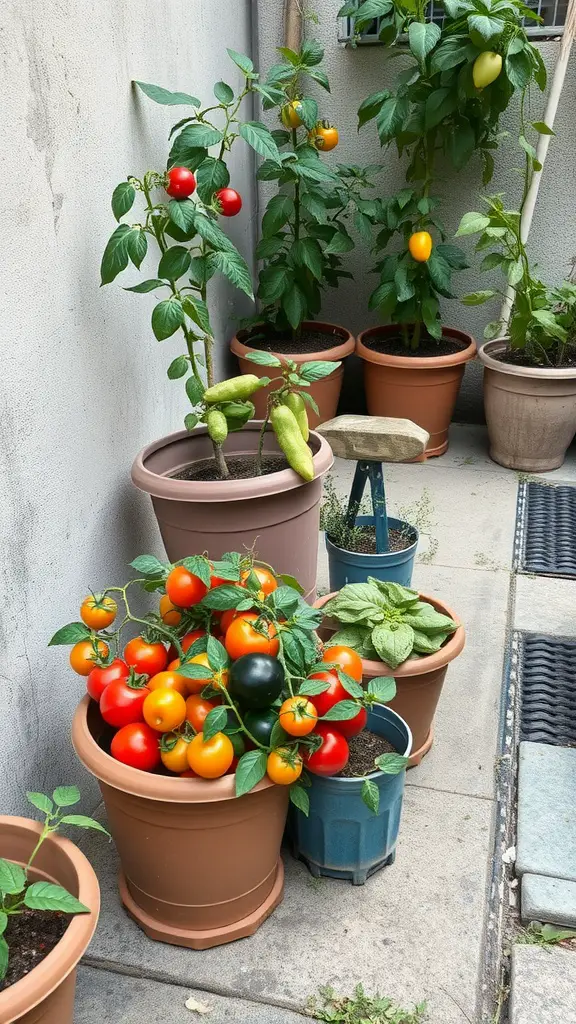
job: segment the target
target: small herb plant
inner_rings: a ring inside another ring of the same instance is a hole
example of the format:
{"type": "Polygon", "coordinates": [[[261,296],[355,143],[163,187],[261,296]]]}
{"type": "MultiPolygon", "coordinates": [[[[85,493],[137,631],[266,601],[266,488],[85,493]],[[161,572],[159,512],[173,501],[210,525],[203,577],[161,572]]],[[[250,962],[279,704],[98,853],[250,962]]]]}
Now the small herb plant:
{"type": "Polygon", "coordinates": [[[379,995],[368,996],[362,985],[357,985],[351,998],[337,995],[331,986],[325,986],[320,989],[320,998],[312,997],[306,1007],[306,1012],[316,1019],[333,1024],[423,1024],[426,1017],[426,1002],[419,1003],[412,1011],[401,1008],[390,999],[379,995]]]}
{"type": "MultiPolygon", "coordinates": [[[[526,249],[521,237],[521,212],[506,210],[500,195],[486,199],[487,213],[470,212],[463,217],[457,232],[458,236],[479,235],[475,250],[485,252],[480,269],[501,271],[514,291],[512,313],[508,325],[500,320],[489,322],[484,331],[485,338],[493,339],[506,332],[509,356],[523,358],[528,364],[556,367],[562,366],[576,351],[576,285],[573,266],[571,276],[558,287],[549,287],[533,275],[526,249]]],[[[467,305],[478,305],[505,294],[503,290],[486,289],[469,294],[461,300],[467,305]]]]}
{"type": "MultiPolygon", "coordinates": [[[[325,480],[323,500],[320,511],[320,529],[324,531],[331,542],[343,550],[355,552],[362,552],[366,550],[366,531],[370,526],[355,525],[350,526],[348,520],[348,499],[341,496],[337,491],[332,477],[328,475],[325,480]]],[[[372,499],[366,494],[355,510],[355,515],[372,516],[374,512],[372,499]]],[[[413,527],[406,522],[402,531],[407,545],[414,542],[415,534],[413,527]]]]}
{"type": "Polygon", "coordinates": [[[52,798],[40,793],[28,792],[27,797],[30,803],[45,815],[42,831],[25,867],[0,858],[0,980],[6,976],[9,963],[9,948],[5,935],[10,918],[30,910],[62,912],[68,914],[89,913],[90,909],[60,885],[45,881],[29,882],[29,874],[41,846],[50,835],[59,831],[62,824],[97,830],[108,835],[107,830],[97,821],[87,816],[68,813],[67,809],[80,801],[80,793],[76,786],[60,786],[52,793],[52,798]]]}
{"type": "Polygon", "coordinates": [[[391,582],[385,582],[369,577],[366,583],[348,584],[323,607],[324,614],[337,620],[342,628],[330,639],[333,645],[343,644],[355,650],[365,659],[380,660],[394,670],[413,655],[425,656],[437,652],[459,624],[447,616],[436,611],[429,603],[421,601],[417,592],[391,582]]]}

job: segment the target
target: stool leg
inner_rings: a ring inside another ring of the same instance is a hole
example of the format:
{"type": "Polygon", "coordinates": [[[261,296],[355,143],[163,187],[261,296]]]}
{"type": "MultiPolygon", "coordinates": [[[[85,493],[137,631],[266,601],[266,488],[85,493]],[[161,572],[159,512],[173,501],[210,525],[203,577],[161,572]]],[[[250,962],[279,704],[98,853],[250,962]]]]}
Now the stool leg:
{"type": "Polygon", "coordinates": [[[370,462],[367,464],[371,490],[375,525],[376,541],[376,549],[377,553],[389,552],[388,523],[385,496],[382,463],[370,462]]]}
{"type": "Polygon", "coordinates": [[[346,524],[349,528],[353,528],[358,513],[369,472],[370,463],[363,461],[357,461],[355,474],[351,489],[346,517],[346,524]]]}

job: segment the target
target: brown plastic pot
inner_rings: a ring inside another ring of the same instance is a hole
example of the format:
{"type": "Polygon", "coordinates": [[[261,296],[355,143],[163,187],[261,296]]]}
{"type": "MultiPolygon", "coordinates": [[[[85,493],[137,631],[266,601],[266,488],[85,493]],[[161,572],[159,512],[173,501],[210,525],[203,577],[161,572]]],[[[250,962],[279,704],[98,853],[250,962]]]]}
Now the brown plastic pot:
{"type": "MultiPolygon", "coordinates": [[[[303,329],[312,329],[334,337],[334,346],[317,352],[295,353],[272,353],[282,360],[290,359],[299,364],[311,361],[342,361],[355,350],[355,338],[343,327],[319,321],[307,321],[302,324],[303,329]]],[[[319,415],[310,407],[306,407],[311,428],[334,417],[336,413],[343,380],[344,366],[340,365],[328,376],[312,383],[308,391],[318,405],[319,415]]],[[[257,350],[249,345],[249,332],[241,332],[240,336],[234,336],[231,342],[231,351],[237,356],[242,373],[251,373],[260,377],[267,376],[274,377],[274,369],[254,363],[246,358],[248,354],[257,350]]],[[[259,390],[251,399],[255,404],[257,418],[262,419],[266,416],[267,398],[272,386],[259,390]]]]}
{"type": "MultiPolygon", "coordinates": [[[[315,595],[320,502],[323,476],[333,464],[333,454],[327,441],[313,431],[309,439],[316,476],[312,482],[305,482],[291,469],[247,479],[224,481],[189,481],[174,479],[174,474],[196,462],[212,458],[212,445],[204,425],[190,432],[184,430],[169,435],[146,447],[136,458],[132,467],[132,480],[137,487],[150,494],[168,557],[172,562],[205,551],[211,558],[219,558],[224,552],[254,549],[257,558],[271,565],[280,573],[289,573],[298,579],[308,597],[315,595]]],[[[243,430],[229,434],[224,449],[226,455],[256,455],[261,422],[254,421],[247,424],[243,430]]],[[[281,453],[271,428],[266,431],[264,453],[281,453]]]]}
{"type": "Polygon", "coordinates": [[[507,339],[497,339],[485,343],[480,347],[478,355],[484,366],[484,402],[490,441],[490,457],[499,464],[508,468],[530,472],[542,472],[560,467],[564,462],[566,451],[576,432],[576,367],[559,368],[525,367],[504,362],[494,357],[506,351],[507,339]]]}
{"type": "MultiPolygon", "coordinates": [[[[23,978],[0,993],[0,1024],[72,1024],[77,964],[89,945],[97,924],[100,906],[100,892],[97,878],[88,860],[72,842],[62,836],[52,835],[44,841],[29,876],[34,880],[49,881],[64,887],[90,909],[90,913],[71,916],[69,926],[55,948],[23,978]]],[[[0,857],[25,866],[36,844],[42,829],[41,823],[27,818],[0,816],[0,857]]]]}
{"type": "Polygon", "coordinates": [[[109,828],[118,849],[121,865],[119,888],[123,904],[142,929],[153,939],[196,949],[205,949],[253,934],[283,899],[284,873],[280,850],[289,801],[288,787],[276,786],[266,776],[251,792],[237,799],[234,794],[234,775],[211,781],[143,772],[114,760],[98,743],[105,728],[96,704],[85,696],[74,714],[71,740],[82,763],[98,780],[107,812],[109,828]]]}
{"type": "MultiPolygon", "coordinates": [[[[408,767],[417,766],[433,744],[433,722],[449,663],[461,653],[465,644],[465,629],[460,623],[456,630],[437,653],[421,657],[412,656],[394,670],[383,662],[362,659],[364,684],[379,676],[393,676],[396,682],[397,690],[395,698],[387,705],[406,721],[413,735],[413,745],[408,767]]],[[[452,610],[441,600],[425,594],[420,594],[420,599],[429,603],[439,612],[459,621],[452,610]]],[[[326,617],[318,631],[322,640],[329,643],[331,637],[339,627],[335,620],[326,617]]],[[[334,596],[335,592],[317,600],[314,606],[320,609],[334,596]]]]}
{"type": "Polygon", "coordinates": [[[408,418],[430,433],[426,453],[428,457],[441,455],[448,449],[448,432],[466,364],[476,355],[476,344],[471,335],[453,328],[443,328],[444,336],[461,342],[464,346],[460,351],[445,356],[400,356],[383,354],[368,348],[365,343],[370,338],[398,336],[399,326],[393,324],[369,329],[361,333],[357,340],[356,353],[364,362],[364,377],[367,406],[369,415],[408,418]]]}

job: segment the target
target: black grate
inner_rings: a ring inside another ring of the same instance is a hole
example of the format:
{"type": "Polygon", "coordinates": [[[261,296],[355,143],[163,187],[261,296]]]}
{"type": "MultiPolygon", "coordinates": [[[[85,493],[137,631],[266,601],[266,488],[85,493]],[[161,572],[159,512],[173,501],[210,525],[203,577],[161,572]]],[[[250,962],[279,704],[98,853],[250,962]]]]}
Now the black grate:
{"type": "Polygon", "coordinates": [[[564,746],[576,746],[576,641],[538,634],[522,634],[520,655],[521,703],[520,739],[564,746]]]}
{"type": "Polygon", "coordinates": [[[521,540],[519,547],[520,570],[526,572],[576,578],[576,486],[550,486],[532,482],[525,485],[525,498],[520,525],[521,540]]]}

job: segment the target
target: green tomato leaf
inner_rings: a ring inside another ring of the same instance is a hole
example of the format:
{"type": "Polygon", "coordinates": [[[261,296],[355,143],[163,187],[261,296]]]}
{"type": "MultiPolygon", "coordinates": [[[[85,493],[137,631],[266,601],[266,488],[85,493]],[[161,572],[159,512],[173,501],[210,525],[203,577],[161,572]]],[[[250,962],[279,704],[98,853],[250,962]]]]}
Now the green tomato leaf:
{"type": "Polygon", "coordinates": [[[480,233],[486,229],[490,224],[490,220],[488,216],[475,212],[468,212],[462,218],[456,233],[456,237],[480,233]]]}
{"type": "Polygon", "coordinates": [[[173,92],[162,87],[134,80],[134,84],[138,86],[141,91],[155,102],[162,105],[191,105],[195,107],[200,107],[200,100],[189,94],[181,92],[173,92]]]}
{"type": "Polygon", "coordinates": [[[240,603],[245,600],[247,596],[245,588],[241,588],[237,586],[223,584],[208,592],[201,601],[201,605],[210,609],[220,611],[237,608],[240,603]]]}
{"type": "Polygon", "coordinates": [[[201,330],[210,335],[212,334],[208,308],[205,302],[199,298],[188,295],[182,300],[182,306],[185,313],[201,330]]]}
{"type": "Polygon", "coordinates": [[[441,36],[441,30],[439,26],[433,22],[422,23],[415,21],[410,24],[408,32],[409,43],[411,51],[420,63],[424,63],[426,57],[435,47],[441,36]]]}
{"type": "Polygon", "coordinates": [[[356,717],[361,709],[360,702],[353,700],[342,700],[332,706],[321,719],[323,721],[341,721],[350,720],[356,717]]]}
{"type": "Polygon", "coordinates": [[[57,631],[48,643],[48,646],[63,645],[75,645],[78,641],[87,639],[90,635],[90,631],[86,625],[82,622],[75,622],[66,625],[57,631]]]}
{"type": "Polygon", "coordinates": [[[106,246],[101,263],[101,285],[111,283],[119,273],[126,269],[129,259],[128,239],[132,232],[132,228],[127,224],[122,223],[115,229],[106,246]]]}
{"type": "Polygon", "coordinates": [[[117,221],[131,209],[136,195],[134,187],[128,182],[121,182],[114,190],[112,197],[112,209],[114,216],[117,221]]]}
{"type": "Polygon", "coordinates": [[[361,791],[361,796],[363,801],[369,809],[375,814],[377,814],[379,809],[380,796],[378,786],[372,781],[368,779],[364,779],[361,791]]]}
{"type": "Polygon", "coordinates": [[[189,368],[189,364],[188,359],[182,355],[175,358],[170,364],[167,371],[168,378],[172,380],[181,378],[181,377],[185,376],[189,368]]]}
{"type": "Polygon", "coordinates": [[[184,246],[175,245],[167,249],[163,254],[160,260],[158,268],[158,274],[159,278],[164,278],[170,281],[176,281],[185,274],[189,267],[190,263],[190,252],[184,246]]]}
{"type": "Polygon", "coordinates": [[[167,570],[165,565],[154,556],[148,555],[142,555],[137,557],[134,561],[130,563],[131,567],[135,569],[138,574],[149,578],[153,578],[166,575],[167,570]]]}
{"type": "Polygon", "coordinates": [[[219,732],[223,731],[227,723],[227,710],[223,705],[212,709],[207,715],[202,727],[204,741],[208,741],[219,732]]]}
{"type": "Polygon", "coordinates": [[[301,685],[298,691],[299,695],[314,696],[327,691],[331,685],[327,680],[313,679],[306,679],[301,685]]]}
{"type": "Polygon", "coordinates": [[[392,753],[388,753],[379,756],[375,761],[377,768],[385,774],[396,775],[403,771],[406,767],[408,762],[408,758],[402,755],[392,753]]]}
{"type": "Polygon", "coordinates": [[[491,299],[494,298],[497,293],[493,290],[487,289],[468,294],[461,299],[462,304],[469,306],[473,306],[482,304],[491,299]]]}
{"type": "Polygon", "coordinates": [[[301,785],[295,783],[290,786],[289,791],[290,802],[307,817],[309,816],[309,807],[310,805],[309,796],[305,788],[301,785]]]}
{"type": "Polygon", "coordinates": [[[54,801],[58,807],[65,807],[74,805],[80,801],[80,790],[75,786],[60,786],[55,789],[52,795],[54,801]]]}
{"type": "Polygon", "coordinates": [[[268,128],[259,121],[241,123],[239,130],[239,134],[248,144],[254,150],[260,155],[267,159],[280,163],[280,154],[277,145],[268,128]]]}
{"type": "Polygon", "coordinates": [[[248,297],[253,298],[253,290],[251,274],[246,262],[239,252],[235,251],[220,250],[210,253],[207,258],[209,268],[213,271],[218,271],[222,273],[239,289],[245,293],[248,297]]]}
{"type": "Polygon", "coordinates": [[[6,929],[8,921],[8,915],[4,911],[0,911],[0,936],[3,935],[6,929]]]}
{"type": "Polygon", "coordinates": [[[44,814],[52,814],[54,809],[53,801],[47,796],[41,793],[31,792],[27,792],[26,797],[30,803],[44,814]]]}
{"type": "Polygon", "coordinates": [[[220,102],[228,106],[234,99],[234,92],[231,87],[221,80],[215,84],[213,92],[216,98],[220,102]]]}
{"type": "Polygon", "coordinates": [[[27,888],[24,899],[24,905],[31,909],[63,912],[72,914],[81,913],[90,913],[89,909],[63,887],[46,881],[41,881],[32,884],[27,888]]]}
{"type": "Polygon", "coordinates": [[[26,875],[22,867],[5,859],[0,858],[0,893],[7,895],[13,895],[20,894],[24,889],[26,882],[26,875]]]}
{"type": "Polygon", "coordinates": [[[389,99],[391,94],[389,90],[385,89],[372,94],[364,100],[358,110],[359,128],[377,116],[380,111],[385,100],[389,99]]]}
{"type": "Polygon", "coordinates": [[[106,828],[98,821],[88,816],[75,814],[70,814],[62,817],[61,821],[63,824],[67,824],[86,829],[96,830],[110,837],[110,834],[106,828]]]}
{"type": "Polygon", "coordinates": [[[373,677],[368,683],[367,689],[369,694],[376,698],[379,703],[387,703],[393,699],[396,695],[396,683],[394,677],[373,677]]]}
{"type": "Polygon", "coordinates": [[[275,235],[290,219],[294,214],[294,204],[293,200],[290,196],[283,194],[279,194],[272,197],[269,203],[262,221],[262,230],[264,237],[269,237],[275,235]]]}
{"type": "Polygon", "coordinates": [[[167,287],[166,282],[158,279],[149,279],[134,286],[124,288],[124,290],[135,293],[148,293],[161,287],[167,287]]]}
{"type": "Polygon", "coordinates": [[[235,775],[235,788],[236,796],[239,797],[251,791],[264,777],[266,773],[267,761],[267,757],[265,752],[261,750],[253,750],[247,752],[240,758],[235,775]]]}
{"type": "Polygon", "coordinates": [[[308,69],[313,67],[321,63],[324,57],[324,50],[321,44],[316,40],[306,40],[302,45],[299,58],[299,62],[308,69]]]}
{"type": "Polygon", "coordinates": [[[9,948],[5,938],[2,934],[0,937],[0,980],[4,979],[7,972],[9,961],[9,948]]]}
{"type": "Polygon", "coordinates": [[[260,365],[264,365],[272,367],[281,367],[282,363],[280,359],[271,353],[263,351],[253,351],[246,354],[245,358],[250,361],[260,365]]]}
{"type": "Polygon", "coordinates": [[[243,72],[246,76],[250,76],[254,69],[253,61],[249,57],[227,47],[227,52],[230,58],[243,72]]]}
{"type": "Polygon", "coordinates": [[[204,203],[210,203],[214,194],[217,190],[227,186],[231,180],[227,166],[223,160],[214,157],[208,156],[202,162],[197,169],[196,173],[197,187],[197,193],[204,203]]]}
{"type": "Polygon", "coordinates": [[[153,308],[151,321],[154,334],[157,340],[161,341],[173,335],[184,323],[184,313],[181,301],[174,297],[162,301],[153,308]]]}

